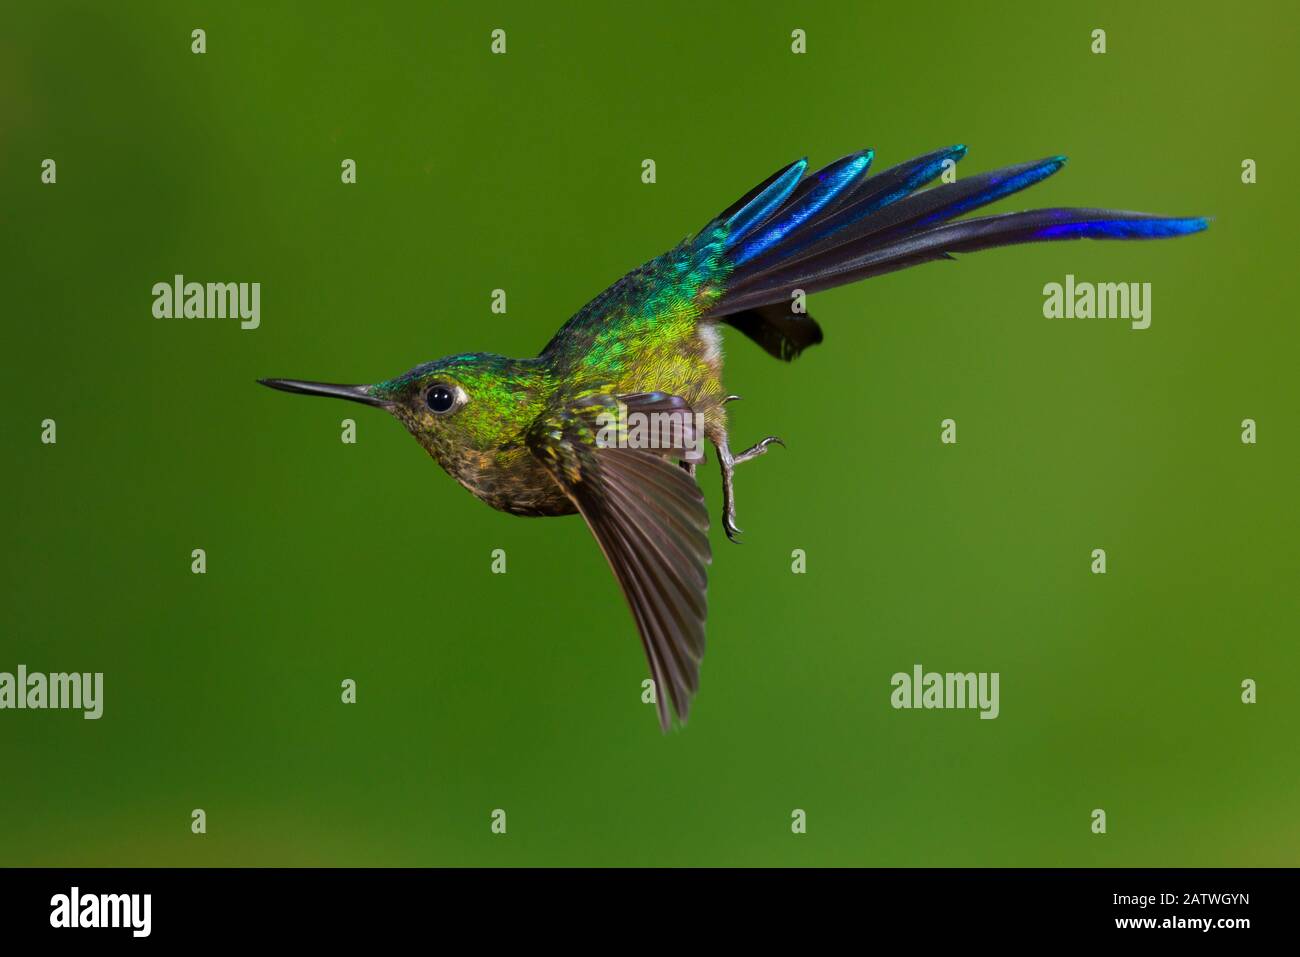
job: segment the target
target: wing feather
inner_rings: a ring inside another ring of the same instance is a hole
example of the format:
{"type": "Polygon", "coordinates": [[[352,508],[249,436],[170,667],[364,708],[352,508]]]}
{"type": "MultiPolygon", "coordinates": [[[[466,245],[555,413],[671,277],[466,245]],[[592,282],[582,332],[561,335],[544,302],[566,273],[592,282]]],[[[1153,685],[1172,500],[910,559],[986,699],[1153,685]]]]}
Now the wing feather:
{"type": "MultiPolygon", "coordinates": [[[[684,724],[699,683],[699,667],[704,653],[707,610],[707,565],[711,562],[707,509],[699,486],[674,460],[690,457],[684,447],[661,449],[602,447],[593,423],[596,414],[622,405],[630,412],[692,414],[682,399],[653,392],[634,395],[587,397],[567,408],[542,416],[529,433],[529,447],[568,495],[587,522],[622,589],[637,626],[656,687],[656,699],[661,726],[667,731],[674,715],[684,724]]],[[[694,433],[684,424],[682,435],[684,445],[694,443],[694,433]]]]}

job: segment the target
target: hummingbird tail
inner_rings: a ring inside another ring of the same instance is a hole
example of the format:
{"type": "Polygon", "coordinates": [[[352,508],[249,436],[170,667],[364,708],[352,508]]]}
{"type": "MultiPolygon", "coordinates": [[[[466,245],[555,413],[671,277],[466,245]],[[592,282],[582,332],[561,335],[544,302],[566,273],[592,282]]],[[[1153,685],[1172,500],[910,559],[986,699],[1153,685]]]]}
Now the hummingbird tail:
{"type": "Polygon", "coordinates": [[[1063,167],[1066,157],[1058,156],[987,172],[918,192],[920,188],[952,168],[967,152],[959,145],[931,152],[871,176],[866,175],[873,156],[870,150],[852,154],[801,180],[807,164],[803,159],[779,171],[713,220],[702,235],[720,243],[731,268],[722,297],[709,312],[716,319],[788,302],[794,289],[815,292],[930,261],[952,258],[953,254],[1013,244],[1078,239],[1160,239],[1206,230],[1209,222],[1203,217],[1165,217],[1141,212],[1072,208],[1045,209],[960,220],[956,218],[1043,180],[1063,167]]]}

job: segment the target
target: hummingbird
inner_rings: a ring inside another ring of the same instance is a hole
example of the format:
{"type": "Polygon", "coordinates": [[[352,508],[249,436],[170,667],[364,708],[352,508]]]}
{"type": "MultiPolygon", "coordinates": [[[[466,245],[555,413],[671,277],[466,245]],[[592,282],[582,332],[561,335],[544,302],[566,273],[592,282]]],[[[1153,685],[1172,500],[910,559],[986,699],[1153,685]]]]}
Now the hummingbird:
{"type": "Polygon", "coordinates": [[[735,329],[777,359],[788,362],[824,339],[822,330],[803,305],[808,294],[959,254],[1012,244],[1080,239],[1148,240],[1181,236],[1207,229],[1207,219],[1090,208],[1054,208],[960,218],[1060,171],[1066,157],[1054,156],[930,186],[968,152],[960,144],[931,152],[872,174],[873,150],[859,150],[807,176],[806,158],[780,168],[675,247],[624,275],[567,320],[535,358],[512,358],[486,353],[451,354],[372,385],[345,385],[290,379],[260,379],[262,385],[289,392],[338,398],[383,409],[395,417],[449,475],[490,507],[521,516],[583,516],[624,593],[648,660],[662,730],[685,723],[698,686],[705,643],[709,513],[695,477],[704,437],[714,446],[721,471],[723,530],[737,541],[734,471],[783,441],[771,435],[734,454],[729,443],[727,404],[736,399],[723,385],[722,325],[735,329]],[[676,417],[671,442],[635,442],[634,417],[676,417]]]}

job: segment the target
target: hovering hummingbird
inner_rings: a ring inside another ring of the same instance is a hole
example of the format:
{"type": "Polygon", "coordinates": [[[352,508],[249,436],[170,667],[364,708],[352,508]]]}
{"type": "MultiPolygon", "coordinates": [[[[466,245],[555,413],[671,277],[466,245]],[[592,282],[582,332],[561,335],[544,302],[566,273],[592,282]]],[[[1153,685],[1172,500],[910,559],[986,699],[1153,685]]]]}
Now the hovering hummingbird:
{"type": "Polygon", "coordinates": [[[737,540],[733,471],[782,440],[772,435],[735,454],[729,444],[725,404],[735,398],[723,387],[720,324],[732,326],[779,360],[789,361],[824,338],[818,323],[801,308],[803,295],[961,253],[1004,245],[1070,239],[1160,239],[1204,231],[1207,219],[1096,209],[1055,208],[955,220],[1056,173],[1066,160],[1060,156],[1000,169],[922,190],[967,152],[960,145],[932,152],[869,176],[873,151],[854,152],[805,178],[806,158],[780,169],[712,219],[698,233],[616,281],[564,324],[537,357],[516,359],[483,353],[460,354],[426,363],[376,385],[340,385],[284,379],[258,380],[277,390],[341,398],[385,409],[396,417],[436,461],[465,488],[496,509],[523,516],[583,515],[631,606],[655,684],[661,726],[668,731],[673,711],[684,724],[695,692],[705,641],[707,567],[711,562],[708,510],[693,475],[701,456],[690,452],[695,422],[715,448],[722,472],[722,524],[729,539],[737,540]],[[680,443],[657,449],[601,440],[614,413],[680,416],[684,424],[680,443]]]}

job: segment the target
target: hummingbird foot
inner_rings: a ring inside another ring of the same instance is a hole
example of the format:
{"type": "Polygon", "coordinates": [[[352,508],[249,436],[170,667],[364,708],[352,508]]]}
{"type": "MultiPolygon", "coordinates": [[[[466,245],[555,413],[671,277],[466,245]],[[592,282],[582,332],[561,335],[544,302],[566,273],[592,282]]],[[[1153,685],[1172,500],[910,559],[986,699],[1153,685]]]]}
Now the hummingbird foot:
{"type": "Polygon", "coordinates": [[[757,457],[765,453],[769,445],[774,443],[779,445],[785,447],[783,440],[775,436],[769,436],[738,455],[734,459],[734,465],[738,465],[757,457]]]}
{"type": "Polygon", "coordinates": [[[722,476],[723,504],[723,528],[729,540],[739,545],[741,530],[736,523],[736,514],[734,488],[734,471],[736,466],[764,454],[773,442],[784,447],[784,443],[779,437],[769,436],[738,455],[733,457],[728,446],[725,434],[713,442],[717,448],[722,476]]]}

